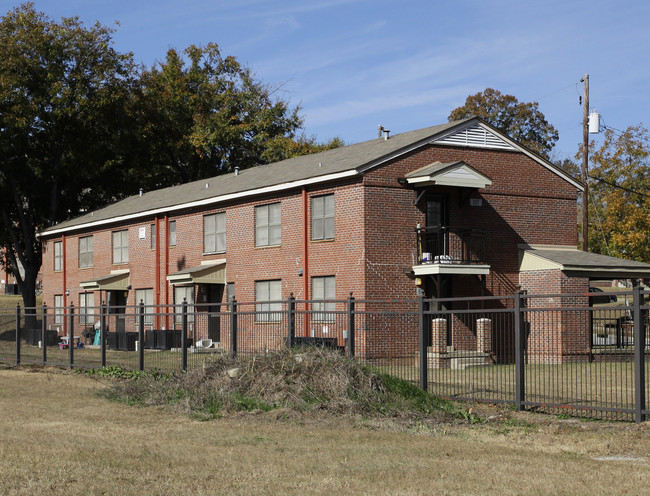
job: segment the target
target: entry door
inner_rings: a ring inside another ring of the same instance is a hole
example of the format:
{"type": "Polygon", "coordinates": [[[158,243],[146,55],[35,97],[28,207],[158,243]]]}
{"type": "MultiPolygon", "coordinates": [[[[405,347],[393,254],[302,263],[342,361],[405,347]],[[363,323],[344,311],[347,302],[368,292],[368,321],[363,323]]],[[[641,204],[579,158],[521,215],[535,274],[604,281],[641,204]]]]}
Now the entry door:
{"type": "Polygon", "coordinates": [[[125,308],[127,301],[128,292],[119,290],[107,291],[108,307],[109,314],[115,314],[115,327],[117,332],[125,332],[125,308]]]}
{"type": "Polygon", "coordinates": [[[431,253],[433,257],[448,255],[448,234],[446,230],[447,224],[447,202],[445,197],[440,195],[426,197],[426,222],[427,234],[425,246],[425,251],[431,253]]]}
{"type": "Polygon", "coordinates": [[[208,338],[216,342],[220,342],[220,308],[222,301],[224,288],[224,284],[210,284],[206,286],[206,292],[208,307],[208,338]]]}

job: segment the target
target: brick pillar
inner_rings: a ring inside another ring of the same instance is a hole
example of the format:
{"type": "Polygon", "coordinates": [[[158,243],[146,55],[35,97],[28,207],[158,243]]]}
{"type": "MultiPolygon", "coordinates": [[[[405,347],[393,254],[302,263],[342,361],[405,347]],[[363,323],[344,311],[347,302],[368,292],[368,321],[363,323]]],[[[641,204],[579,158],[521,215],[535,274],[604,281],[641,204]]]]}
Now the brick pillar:
{"type": "Polygon", "coordinates": [[[447,331],[447,320],[442,318],[432,319],[432,339],[431,352],[436,353],[446,353],[447,351],[446,337],[447,331]]]}
{"type": "Polygon", "coordinates": [[[489,353],[492,347],[492,320],[487,318],[482,318],[477,320],[477,331],[476,335],[477,343],[477,351],[489,353]]]}

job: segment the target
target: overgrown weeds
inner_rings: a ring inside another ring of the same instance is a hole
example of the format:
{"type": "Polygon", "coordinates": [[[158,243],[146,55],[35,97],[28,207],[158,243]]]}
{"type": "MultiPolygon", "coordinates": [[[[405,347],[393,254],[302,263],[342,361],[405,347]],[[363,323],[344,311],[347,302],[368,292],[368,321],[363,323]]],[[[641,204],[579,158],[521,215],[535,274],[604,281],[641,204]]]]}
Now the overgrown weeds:
{"type": "Polygon", "coordinates": [[[319,348],[281,350],[267,355],[233,358],[223,355],[185,373],[175,373],[164,377],[139,373],[132,376],[114,371],[103,376],[125,379],[118,381],[106,392],[111,398],[141,405],[165,405],[178,411],[204,419],[214,418],[236,412],[282,410],[368,417],[389,417],[417,421],[423,419],[445,421],[464,418],[470,421],[474,418],[447,401],[423,391],[411,383],[388,375],[375,373],[372,369],[356,361],[347,359],[339,353],[319,348]]]}

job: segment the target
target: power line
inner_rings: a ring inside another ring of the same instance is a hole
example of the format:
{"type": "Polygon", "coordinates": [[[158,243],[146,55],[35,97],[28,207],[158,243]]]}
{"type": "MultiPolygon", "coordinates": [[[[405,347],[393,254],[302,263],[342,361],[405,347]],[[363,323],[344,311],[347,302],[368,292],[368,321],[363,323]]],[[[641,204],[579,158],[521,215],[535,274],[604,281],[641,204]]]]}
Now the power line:
{"type": "Polygon", "coordinates": [[[617,188],[636,195],[644,197],[650,197],[650,194],[637,191],[611,182],[601,178],[589,175],[589,178],[606,184],[612,187],[617,188]]]}

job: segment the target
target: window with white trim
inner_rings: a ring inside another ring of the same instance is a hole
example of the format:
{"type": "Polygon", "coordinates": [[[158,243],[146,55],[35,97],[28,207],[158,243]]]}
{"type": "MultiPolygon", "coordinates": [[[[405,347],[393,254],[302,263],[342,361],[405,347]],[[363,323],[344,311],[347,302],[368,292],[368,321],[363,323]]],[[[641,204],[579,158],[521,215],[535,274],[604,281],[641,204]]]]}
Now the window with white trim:
{"type": "Polygon", "coordinates": [[[281,280],[268,280],[266,281],[256,281],[255,286],[256,314],[256,322],[278,322],[282,320],[282,304],[279,300],[281,299],[281,280]]]}
{"type": "Polygon", "coordinates": [[[173,221],[169,221],[169,246],[176,246],[177,242],[176,222],[175,220],[173,221]]]}
{"type": "MultiPolygon", "coordinates": [[[[335,276],[327,276],[323,277],[312,277],[312,296],[313,300],[335,300],[336,296],[336,289],[335,276]]],[[[312,303],[312,309],[314,312],[314,321],[323,322],[334,322],[336,317],[335,313],[337,304],[333,301],[326,301],[318,302],[316,301],[312,303]]]]}
{"type": "Polygon", "coordinates": [[[79,238],[79,268],[86,268],[93,267],[94,250],[93,245],[93,236],[88,236],[79,238]]]}
{"type": "Polygon", "coordinates": [[[255,207],[255,227],[256,231],[255,238],[257,247],[270,246],[276,246],[281,244],[281,202],[272,204],[255,207]]]}
{"type": "Polygon", "coordinates": [[[187,323],[194,323],[194,286],[174,286],[174,296],[176,316],[175,323],[182,324],[182,304],[184,300],[187,302],[187,323]]]}
{"type": "Polygon", "coordinates": [[[54,295],[54,323],[58,325],[63,324],[63,295],[54,295]]]}
{"type": "Polygon", "coordinates": [[[113,264],[128,263],[129,259],[129,247],[128,230],[123,230],[119,231],[112,232],[112,242],[113,260],[113,264]]]}
{"type": "Polygon", "coordinates": [[[147,288],[149,289],[136,289],[135,294],[136,305],[138,306],[138,316],[139,314],[139,306],[142,301],[144,304],[144,324],[153,324],[154,318],[155,310],[153,306],[153,289],[147,288]]]}
{"type": "Polygon", "coordinates": [[[63,258],[62,241],[56,241],[53,246],[54,250],[54,271],[62,271],[63,265],[63,258]]]}
{"type": "Polygon", "coordinates": [[[222,252],[226,251],[226,216],[225,211],[221,213],[213,214],[204,216],[204,253],[209,253],[222,252]]]}
{"type": "Polygon", "coordinates": [[[79,298],[79,320],[80,324],[87,324],[85,323],[93,324],[95,311],[94,306],[94,293],[80,293],[79,298]]]}
{"type": "Polygon", "coordinates": [[[334,239],[335,235],[335,212],[334,193],[328,195],[312,197],[312,240],[319,240],[334,239]]]}

